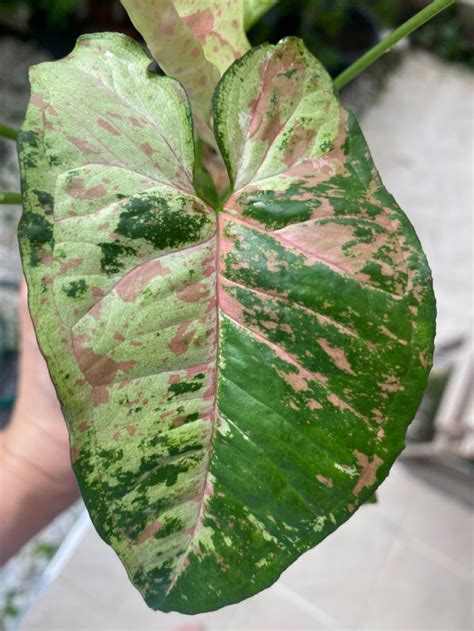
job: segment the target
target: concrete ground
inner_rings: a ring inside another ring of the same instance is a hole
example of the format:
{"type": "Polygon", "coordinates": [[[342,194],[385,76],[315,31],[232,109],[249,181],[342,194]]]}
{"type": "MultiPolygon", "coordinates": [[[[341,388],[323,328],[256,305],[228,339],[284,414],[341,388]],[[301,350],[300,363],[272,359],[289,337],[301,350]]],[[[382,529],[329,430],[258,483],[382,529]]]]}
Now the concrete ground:
{"type": "Polygon", "coordinates": [[[65,564],[56,580],[45,589],[20,625],[21,631],[222,631],[382,630],[413,631],[423,630],[466,631],[472,629],[471,510],[456,501],[440,494],[414,476],[405,465],[397,464],[379,492],[379,504],[364,506],[343,526],[315,549],[300,557],[271,588],[244,602],[210,613],[191,617],[179,614],[165,614],[149,610],[128,580],[124,568],[112,550],[102,542],[91,525],[85,522],[84,537],[65,564]]]}
{"type": "MultiPolygon", "coordinates": [[[[76,541],[84,534],[78,545],[70,547],[70,558],[61,557],[50,573],[57,575],[41,594],[20,624],[21,631],[133,631],[193,629],[224,631],[302,630],[306,629],[419,631],[423,630],[466,631],[472,628],[472,513],[467,506],[426,483],[417,471],[400,462],[380,489],[378,505],[362,507],[351,520],[314,550],[307,553],[288,569],[272,588],[238,605],[195,617],[150,612],[127,579],[120,562],[86,521],[74,534],[76,541]]],[[[471,285],[472,281],[472,159],[473,79],[467,72],[444,64],[423,53],[410,53],[389,80],[384,92],[364,116],[361,122],[386,185],[414,223],[432,266],[439,313],[438,328],[440,341],[472,331],[471,285]]]]}

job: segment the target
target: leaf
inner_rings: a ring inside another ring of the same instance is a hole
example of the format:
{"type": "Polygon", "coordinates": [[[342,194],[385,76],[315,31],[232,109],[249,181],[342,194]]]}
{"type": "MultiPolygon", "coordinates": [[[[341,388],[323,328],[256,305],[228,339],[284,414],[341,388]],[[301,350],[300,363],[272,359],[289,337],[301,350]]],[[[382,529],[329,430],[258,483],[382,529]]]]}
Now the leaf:
{"type": "Polygon", "coordinates": [[[215,86],[220,77],[218,69],[208,61],[198,39],[183,22],[176,8],[174,0],[120,0],[133,24],[143,37],[152,55],[167,75],[181,81],[192,103],[194,118],[199,135],[208,142],[214,142],[210,128],[211,99],[215,86]],[[179,49],[179,56],[175,53],[179,49]]]}
{"type": "Polygon", "coordinates": [[[132,22],[143,37],[153,56],[168,76],[178,79],[184,86],[191,101],[198,132],[204,140],[213,145],[214,139],[209,127],[211,111],[211,97],[222,72],[234,61],[249,49],[243,26],[243,11],[242,0],[175,0],[121,0],[132,22]]]}
{"type": "Polygon", "coordinates": [[[69,430],[73,465],[88,509],[101,536],[117,550],[131,575],[140,583],[138,568],[169,551],[165,532],[175,530],[181,513],[194,506],[190,497],[166,516],[161,508],[181,494],[196,494],[194,476],[204,456],[197,446],[209,437],[209,396],[195,397],[208,389],[213,376],[194,368],[215,358],[215,311],[204,297],[216,284],[209,265],[215,260],[215,214],[195,196],[192,184],[194,146],[190,110],[183,88],[174,80],[147,73],[148,57],[137,43],[123,36],[107,34],[81,37],[73,53],[64,60],[31,69],[32,98],[18,139],[25,209],[18,232],[29,290],[29,303],[42,353],[46,357],[69,430]],[[154,513],[164,521],[163,544],[144,534],[154,513]],[[191,469],[187,479],[174,486],[179,469],[191,469]],[[192,384],[178,383],[192,373],[192,384]],[[130,449],[120,444],[127,435],[130,449]],[[193,338],[193,345],[186,349],[185,340],[193,338]]]}
{"type": "Polygon", "coordinates": [[[175,0],[176,9],[186,25],[200,41],[207,59],[216,66],[221,74],[225,72],[230,65],[248,51],[250,46],[244,31],[244,15],[243,0],[175,0]]]}
{"type": "Polygon", "coordinates": [[[106,35],[82,39],[69,59],[37,67],[33,73],[32,98],[20,137],[25,208],[19,236],[35,324],[69,427],[75,471],[97,530],[117,552],[150,607],[196,614],[242,600],[273,583],[289,564],[332,532],[373,494],[404,445],[404,434],[424,391],[432,355],[435,310],[429,269],[413,228],[380,181],[357,123],[339,104],[327,73],[297,39],[251,50],[225,73],[213,98],[216,136],[235,188],[218,216],[193,194],[191,176],[193,169],[192,129],[185,95],[177,82],[146,73],[147,57],[126,37],[106,35]]]}
{"type": "Polygon", "coordinates": [[[276,4],[278,3],[278,0],[244,0],[244,22],[245,30],[247,31],[268,11],[276,4]]]}

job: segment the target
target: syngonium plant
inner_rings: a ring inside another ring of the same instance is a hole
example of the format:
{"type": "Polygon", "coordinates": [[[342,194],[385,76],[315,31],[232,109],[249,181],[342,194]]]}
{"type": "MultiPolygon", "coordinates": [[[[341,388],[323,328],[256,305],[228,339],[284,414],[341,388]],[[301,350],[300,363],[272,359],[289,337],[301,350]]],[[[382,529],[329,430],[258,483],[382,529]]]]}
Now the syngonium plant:
{"type": "Polygon", "coordinates": [[[69,57],[31,69],[32,95],[19,140],[24,210],[19,237],[32,317],[69,428],[72,460],[86,505],[101,537],[115,549],[150,608],[199,613],[237,602],[271,585],[288,565],[331,533],[371,497],[404,446],[404,436],[425,388],[432,357],[435,310],[429,267],[411,224],[381,182],[355,117],[341,105],[332,79],[298,38],[250,49],[243,27],[261,14],[263,2],[235,0],[121,0],[166,77],[149,70],[150,60],[140,43],[115,33],[83,36],[69,57]],[[229,190],[217,193],[203,167],[203,143],[218,148],[228,172],[229,190]]]}

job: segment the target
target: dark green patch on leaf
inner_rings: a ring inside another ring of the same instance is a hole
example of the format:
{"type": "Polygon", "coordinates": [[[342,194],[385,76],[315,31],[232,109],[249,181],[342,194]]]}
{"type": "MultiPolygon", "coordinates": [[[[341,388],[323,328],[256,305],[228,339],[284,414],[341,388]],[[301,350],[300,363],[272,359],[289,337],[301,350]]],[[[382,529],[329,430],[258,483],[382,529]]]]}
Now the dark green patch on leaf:
{"type": "Polygon", "coordinates": [[[82,279],[75,281],[71,281],[67,287],[63,287],[63,291],[68,297],[75,298],[82,296],[86,293],[87,289],[87,285],[84,279],[82,279]]]}
{"type": "Polygon", "coordinates": [[[44,246],[48,245],[52,248],[54,243],[52,226],[44,215],[37,213],[32,212],[24,214],[20,223],[18,231],[19,239],[29,243],[30,247],[30,264],[34,267],[38,266],[41,262],[40,253],[44,246]]]}
{"type": "Polygon", "coordinates": [[[110,243],[99,243],[98,245],[101,249],[102,252],[101,265],[103,271],[108,274],[114,274],[119,272],[124,268],[125,263],[119,259],[125,256],[136,255],[137,250],[129,246],[122,244],[117,241],[110,243]]]}
{"type": "Polygon", "coordinates": [[[33,192],[37,197],[39,202],[43,208],[46,215],[52,215],[54,208],[54,197],[46,191],[42,191],[34,188],[33,192]]]}
{"type": "Polygon", "coordinates": [[[289,187],[288,189],[277,194],[274,191],[268,190],[259,191],[241,195],[238,201],[244,208],[242,215],[256,220],[264,225],[268,228],[277,229],[284,227],[290,223],[306,221],[311,217],[312,211],[312,204],[307,202],[292,198],[293,194],[299,190],[294,187],[289,187]]]}
{"type": "MultiPolygon", "coordinates": [[[[121,214],[116,230],[118,234],[133,240],[142,239],[152,244],[157,250],[161,250],[170,248],[174,249],[186,243],[196,241],[199,237],[202,228],[209,220],[202,209],[200,212],[177,212],[171,208],[167,200],[162,197],[151,194],[133,198],[124,206],[125,210],[121,214]]],[[[183,203],[189,203],[187,199],[183,203]]]]}
{"type": "Polygon", "coordinates": [[[177,396],[185,393],[198,391],[202,387],[200,383],[192,382],[180,382],[182,383],[177,383],[169,385],[168,391],[172,393],[171,397],[172,396],[177,396]]]}

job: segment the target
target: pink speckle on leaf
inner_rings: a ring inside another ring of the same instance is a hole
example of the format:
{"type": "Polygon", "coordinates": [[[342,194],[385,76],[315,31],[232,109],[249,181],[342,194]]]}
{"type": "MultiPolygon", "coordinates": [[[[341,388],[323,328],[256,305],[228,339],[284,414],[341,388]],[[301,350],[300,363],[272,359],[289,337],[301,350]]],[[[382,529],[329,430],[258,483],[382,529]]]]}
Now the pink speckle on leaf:
{"type": "Polygon", "coordinates": [[[116,285],[115,291],[124,302],[135,302],[143,291],[154,278],[161,276],[165,276],[172,272],[170,269],[162,265],[160,261],[156,260],[152,260],[145,263],[134,269],[123,277],[116,285]]]}
{"type": "Polygon", "coordinates": [[[86,153],[97,155],[101,153],[101,149],[92,146],[84,139],[72,136],[68,136],[67,139],[78,148],[81,152],[86,153]]]}
{"type": "Polygon", "coordinates": [[[177,292],[177,298],[182,301],[190,303],[194,303],[199,301],[209,295],[209,289],[207,285],[201,282],[197,282],[186,286],[184,288],[177,292]]]}
{"type": "Polygon", "coordinates": [[[309,389],[308,380],[309,374],[305,375],[301,372],[294,372],[286,373],[280,372],[281,377],[288,383],[293,390],[298,391],[305,391],[309,389]]]}
{"type": "Polygon", "coordinates": [[[64,274],[68,271],[77,267],[83,262],[82,258],[76,257],[78,258],[72,258],[66,261],[60,261],[60,269],[59,273],[64,274]]]}
{"type": "Polygon", "coordinates": [[[353,495],[358,496],[363,489],[373,484],[376,480],[376,474],[379,467],[383,464],[383,460],[378,455],[374,455],[373,459],[370,461],[367,455],[355,450],[354,454],[356,457],[359,464],[362,468],[359,479],[353,490],[353,495]]]}
{"type": "Polygon", "coordinates": [[[154,153],[154,149],[151,147],[149,143],[142,143],[144,144],[140,145],[140,148],[145,155],[150,156],[154,153]]]}
{"type": "Polygon", "coordinates": [[[333,488],[334,484],[332,480],[320,474],[318,474],[317,476],[316,474],[316,479],[321,483],[328,487],[329,488],[333,488]]]}
{"type": "Polygon", "coordinates": [[[345,351],[343,348],[336,347],[331,345],[326,339],[322,338],[318,338],[317,342],[325,352],[330,357],[333,362],[339,369],[352,375],[356,374],[352,369],[347,358],[345,351]]]}
{"type": "Polygon", "coordinates": [[[195,330],[190,331],[186,332],[193,323],[191,322],[185,322],[179,326],[178,330],[176,334],[173,338],[169,345],[170,350],[177,356],[183,355],[188,349],[191,342],[196,332],[195,330]]]}
{"type": "Polygon", "coordinates": [[[86,345],[90,340],[88,336],[83,335],[79,336],[73,336],[72,341],[73,348],[76,359],[81,370],[91,385],[98,386],[111,384],[114,380],[118,371],[128,372],[137,362],[133,360],[125,361],[117,361],[109,356],[96,353],[94,350],[86,345]]]}
{"type": "Polygon", "coordinates": [[[110,123],[104,119],[100,118],[98,120],[97,118],[97,123],[100,127],[104,129],[110,133],[116,136],[120,136],[121,132],[115,127],[110,123]]]}
{"type": "Polygon", "coordinates": [[[151,522],[140,535],[138,539],[139,544],[143,543],[154,536],[161,529],[162,529],[164,524],[160,520],[156,520],[151,522]]]}
{"type": "Polygon", "coordinates": [[[327,396],[327,400],[331,403],[336,407],[342,411],[348,410],[349,411],[354,412],[354,409],[345,401],[341,399],[341,398],[334,394],[331,394],[327,396]]]}

